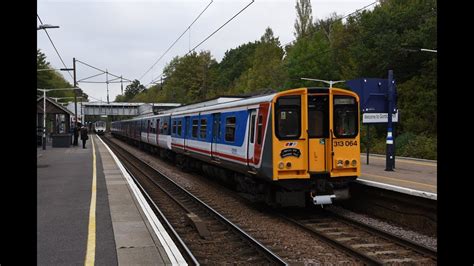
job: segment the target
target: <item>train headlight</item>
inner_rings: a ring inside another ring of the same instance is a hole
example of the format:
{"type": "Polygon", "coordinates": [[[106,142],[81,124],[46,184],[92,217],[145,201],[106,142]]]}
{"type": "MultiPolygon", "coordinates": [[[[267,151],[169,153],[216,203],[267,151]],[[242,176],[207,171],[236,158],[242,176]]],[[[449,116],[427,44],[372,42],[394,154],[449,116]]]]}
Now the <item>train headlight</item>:
{"type": "Polygon", "coordinates": [[[342,167],[343,165],[343,160],[337,160],[337,167],[342,167]]]}
{"type": "Polygon", "coordinates": [[[354,159],[353,161],[352,159],[351,165],[354,167],[356,167],[357,163],[358,162],[354,159]]]}
{"type": "Polygon", "coordinates": [[[283,169],[284,167],[284,163],[282,162],[280,162],[278,166],[280,168],[278,169],[283,169]]]}
{"type": "Polygon", "coordinates": [[[349,160],[345,160],[344,165],[345,163],[345,167],[348,167],[350,163],[350,161],[349,160]]]}
{"type": "Polygon", "coordinates": [[[288,167],[286,168],[291,168],[292,165],[291,162],[287,162],[286,166],[288,167]]]}

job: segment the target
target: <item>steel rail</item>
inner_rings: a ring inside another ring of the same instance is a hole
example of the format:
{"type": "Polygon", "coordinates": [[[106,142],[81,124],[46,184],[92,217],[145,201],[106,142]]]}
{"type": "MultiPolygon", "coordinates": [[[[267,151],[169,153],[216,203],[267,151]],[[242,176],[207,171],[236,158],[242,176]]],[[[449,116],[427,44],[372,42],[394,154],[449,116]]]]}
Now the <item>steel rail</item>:
{"type": "Polygon", "coordinates": [[[276,215],[286,220],[311,233],[330,245],[340,250],[342,250],[346,253],[360,260],[369,265],[381,265],[385,264],[381,261],[369,256],[364,253],[360,252],[348,245],[344,244],[339,241],[333,239],[325,234],[318,231],[300,222],[293,219],[277,213],[273,213],[276,215]]]}
{"type": "MultiPolygon", "coordinates": [[[[147,202],[152,204],[154,211],[158,213],[160,217],[159,216],[160,221],[164,222],[167,228],[172,234],[174,238],[179,244],[184,252],[185,257],[187,257],[188,261],[194,263],[194,265],[200,265],[200,264],[195,257],[181,238],[175,230],[171,224],[165,216],[154,202],[150,196],[139,182],[133,173],[126,168],[126,170],[132,178],[135,183],[146,198],[147,202]]],[[[106,138],[101,138],[97,136],[99,138],[109,145],[110,148],[116,150],[117,145],[111,142],[106,138]]],[[[121,154],[117,154],[118,156],[123,157],[121,154]]],[[[126,160],[130,163],[126,158],[121,158],[126,160]]]]}
{"type": "Polygon", "coordinates": [[[388,232],[367,224],[361,222],[354,219],[349,218],[333,212],[328,211],[332,215],[339,219],[343,222],[351,226],[354,226],[371,234],[374,234],[382,238],[395,243],[409,249],[411,249],[422,255],[430,257],[433,259],[437,258],[437,250],[422,245],[412,241],[388,232]]]}
{"type": "MultiPolygon", "coordinates": [[[[162,177],[167,181],[171,183],[177,188],[185,194],[194,200],[216,217],[223,222],[229,227],[235,231],[247,241],[257,248],[257,251],[269,259],[281,265],[288,265],[285,261],[278,256],[240,228],[215,210],[207,204],[202,201],[184,188],[178,184],[159,170],[134,155],[122,147],[116,144],[112,143],[113,147],[118,147],[124,152],[122,153],[127,153],[130,157],[134,158],[142,164],[155,172],[162,177]]],[[[130,163],[128,156],[121,156],[130,163]]],[[[155,180],[152,182],[156,184],[155,180]]],[[[108,139],[107,142],[111,143],[108,139]]]]}

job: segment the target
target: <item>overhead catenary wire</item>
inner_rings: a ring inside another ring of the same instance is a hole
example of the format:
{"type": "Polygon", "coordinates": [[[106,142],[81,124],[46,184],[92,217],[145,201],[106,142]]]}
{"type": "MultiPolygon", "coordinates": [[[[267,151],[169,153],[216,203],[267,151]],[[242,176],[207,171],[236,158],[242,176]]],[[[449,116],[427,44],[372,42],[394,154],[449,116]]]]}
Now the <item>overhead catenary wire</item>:
{"type": "MultiPolygon", "coordinates": [[[[213,32],[198,44],[194,47],[187,53],[183,56],[187,56],[188,55],[205,42],[216,33],[231,21],[246,9],[252,4],[253,4],[255,0],[253,0],[243,8],[228,20],[213,32]]],[[[159,76],[153,79],[152,80],[151,82],[147,84],[147,86],[157,81],[157,79],[163,76],[164,74],[164,72],[162,72],[159,76]]]]}
{"type": "Polygon", "coordinates": [[[186,32],[190,30],[191,27],[200,17],[208,8],[213,2],[213,0],[211,0],[211,1],[202,11],[187,28],[168,48],[152,65],[138,80],[140,81],[150,70],[152,70],[155,65],[168,53],[171,49],[182,37],[186,32]]]}
{"type": "MultiPolygon", "coordinates": [[[[132,82],[132,80],[125,78],[121,77],[123,76],[118,76],[107,71],[108,70],[103,70],[101,69],[84,62],[77,59],[76,58],[76,62],[80,63],[89,67],[97,70],[102,72],[102,73],[86,78],[82,79],[76,82],[83,82],[84,84],[84,80],[87,79],[106,73],[109,75],[113,76],[117,78],[120,78],[126,81],[131,82],[132,82]]],[[[98,82],[101,83],[106,83],[104,82],[98,82]]]]}
{"type": "MultiPolygon", "coordinates": [[[[68,68],[64,62],[54,43],[49,35],[48,30],[47,32],[46,28],[43,28],[43,29],[45,32],[52,45],[58,56],[64,67],[64,68],[68,68]]],[[[41,24],[42,26],[43,24],[43,23],[41,19],[37,13],[37,18],[38,18],[41,24]]],[[[70,72],[68,70],[67,74],[68,73],[72,79],[74,79],[70,72]]]]}

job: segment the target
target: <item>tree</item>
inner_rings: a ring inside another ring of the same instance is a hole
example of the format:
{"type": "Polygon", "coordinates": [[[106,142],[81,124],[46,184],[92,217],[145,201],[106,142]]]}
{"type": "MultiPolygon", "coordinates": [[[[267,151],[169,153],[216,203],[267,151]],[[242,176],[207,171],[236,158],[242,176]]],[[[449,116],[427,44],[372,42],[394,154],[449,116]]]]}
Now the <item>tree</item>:
{"type": "MultiPolygon", "coordinates": [[[[46,71],[37,71],[37,88],[45,89],[64,88],[71,88],[73,87],[68,81],[64,79],[63,75],[59,72],[53,69],[47,59],[46,54],[42,53],[40,49],[37,49],[37,69],[40,70],[49,69],[46,71]]],[[[47,96],[52,97],[71,97],[75,95],[73,91],[62,90],[60,91],[51,91],[47,93],[47,96]]],[[[87,96],[85,93],[83,98],[87,100],[87,96]]],[[[38,92],[38,96],[42,96],[42,93],[38,92]]]]}
{"type": "Polygon", "coordinates": [[[281,89],[286,80],[286,72],[282,64],[282,60],[284,52],[277,37],[274,37],[273,31],[268,27],[256,47],[251,66],[240,76],[237,82],[235,90],[238,93],[252,94],[257,91],[264,91],[269,89],[276,90],[281,89]]]}
{"type": "Polygon", "coordinates": [[[126,88],[124,96],[126,96],[122,100],[126,101],[130,101],[131,100],[137,95],[142,92],[146,89],[144,85],[140,84],[140,81],[136,79],[132,82],[132,83],[126,86],[126,88]]]}
{"type": "Polygon", "coordinates": [[[213,88],[212,85],[216,83],[215,81],[217,77],[217,63],[212,57],[209,51],[202,51],[199,53],[193,52],[183,57],[175,57],[165,68],[163,72],[166,78],[162,90],[158,96],[162,99],[168,101],[182,103],[188,103],[207,99],[216,95],[218,88],[213,88]]]}
{"type": "Polygon", "coordinates": [[[297,40],[303,37],[305,37],[309,35],[312,29],[312,19],[313,21],[312,14],[311,1],[309,0],[297,0],[296,7],[297,14],[297,18],[294,25],[295,27],[295,32],[294,34],[297,40]]]}

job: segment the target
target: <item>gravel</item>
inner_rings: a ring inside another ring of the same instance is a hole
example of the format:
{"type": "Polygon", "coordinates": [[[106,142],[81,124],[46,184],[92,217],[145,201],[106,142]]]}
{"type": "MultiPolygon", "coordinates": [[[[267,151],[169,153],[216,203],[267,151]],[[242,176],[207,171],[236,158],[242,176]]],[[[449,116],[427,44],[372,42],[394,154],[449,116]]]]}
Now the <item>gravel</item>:
{"type": "Polygon", "coordinates": [[[342,264],[349,265],[356,265],[361,263],[342,252],[319,240],[306,231],[285,222],[280,219],[266,213],[260,211],[249,205],[247,201],[233,197],[224,189],[218,190],[213,182],[195,173],[189,173],[185,172],[168,162],[163,161],[156,156],[141,151],[136,148],[111,137],[111,140],[127,148],[132,154],[145,161],[178,183],[182,185],[192,193],[211,206],[217,211],[230,220],[235,223],[257,240],[277,254],[290,264],[307,265],[338,265],[342,264]]]}
{"type": "Polygon", "coordinates": [[[369,217],[367,215],[355,213],[346,209],[333,205],[328,207],[328,209],[335,213],[358,221],[378,228],[393,234],[426,246],[437,250],[437,238],[432,237],[413,231],[397,226],[392,225],[384,221],[377,219],[369,217]]]}

